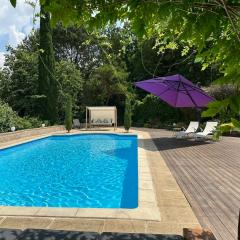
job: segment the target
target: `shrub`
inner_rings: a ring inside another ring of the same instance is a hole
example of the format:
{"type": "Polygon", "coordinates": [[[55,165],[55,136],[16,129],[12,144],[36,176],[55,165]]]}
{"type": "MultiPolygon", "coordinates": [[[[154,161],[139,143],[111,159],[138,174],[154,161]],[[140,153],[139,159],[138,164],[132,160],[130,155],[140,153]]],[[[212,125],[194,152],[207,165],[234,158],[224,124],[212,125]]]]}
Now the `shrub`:
{"type": "Polygon", "coordinates": [[[231,84],[227,84],[223,85],[212,85],[206,89],[210,96],[214,97],[217,100],[222,100],[228,98],[230,96],[232,96],[239,95],[239,91],[237,87],[231,84]]]}
{"type": "Polygon", "coordinates": [[[67,98],[65,113],[65,126],[67,131],[70,132],[72,128],[72,99],[70,95],[68,95],[67,98]]]}
{"type": "Polygon", "coordinates": [[[26,117],[22,118],[24,119],[30,123],[31,124],[31,128],[37,128],[41,127],[44,122],[45,125],[46,126],[50,125],[48,121],[43,121],[37,118],[33,117],[26,117]]]}
{"type": "Polygon", "coordinates": [[[35,118],[30,118],[26,117],[22,118],[18,116],[16,112],[12,110],[12,109],[8,104],[1,101],[0,102],[0,132],[5,132],[10,131],[10,128],[14,126],[15,126],[17,130],[27,129],[29,128],[40,127],[42,122],[39,119],[35,118]]]}
{"type": "Polygon", "coordinates": [[[141,126],[148,127],[157,127],[162,126],[162,127],[166,126],[171,125],[174,123],[180,122],[184,121],[184,117],[185,118],[183,113],[180,109],[174,108],[168,105],[155,96],[148,94],[141,100],[143,101],[136,100],[134,105],[133,118],[133,122],[134,126],[143,127],[141,126]]]}
{"type": "Polygon", "coordinates": [[[16,112],[14,112],[10,106],[6,103],[2,102],[0,102],[0,131],[2,132],[6,132],[11,130],[9,129],[13,126],[17,127],[15,128],[17,129],[21,129],[23,125],[23,120],[18,116],[16,112]]]}
{"type": "Polygon", "coordinates": [[[128,132],[131,126],[132,117],[131,106],[131,101],[129,97],[127,97],[125,101],[125,105],[124,120],[124,127],[127,132],[128,132]]]}

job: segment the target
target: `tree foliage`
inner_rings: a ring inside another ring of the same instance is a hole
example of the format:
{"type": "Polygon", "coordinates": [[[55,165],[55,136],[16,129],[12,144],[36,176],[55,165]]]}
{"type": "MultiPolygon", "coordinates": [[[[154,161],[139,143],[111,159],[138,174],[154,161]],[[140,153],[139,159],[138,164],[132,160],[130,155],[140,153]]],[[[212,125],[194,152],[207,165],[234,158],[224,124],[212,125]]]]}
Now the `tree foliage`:
{"type": "Polygon", "coordinates": [[[97,39],[92,34],[88,34],[84,28],[80,28],[76,26],[63,27],[61,24],[57,24],[57,25],[53,30],[53,44],[55,52],[55,56],[57,61],[64,60],[70,61],[77,66],[80,70],[83,76],[86,77],[95,69],[100,66],[102,62],[101,58],[102,58],[99,47],[97,39]]]}
{"type": "MultiPolygon", "coordinates": [[[[6,56],[5,66],[0,72],[0,99],[2,99],[6,102],[21,116],[41,117],[38,110],[39,106],[39,100],[38,85],[38,49],[37,47],[39,40],[36,36],[40,36],[36,33],[23,41],[16,49],[9,47],[6,56]]],[[[74,112],[77,112],[80,104],[79,102],[82,97],[84,81],[79,70],[76,65],[65,59],[55,63],[55,76],[58,81],[61,94],[58,94],[57,99],[57,107],[59,116],[58,121],[64,121],[65,108],[62,102],[65,102],[65,94],[70,94],[73,99],[73,108],[74,112]]]]}
{"type": "MultiPolygon", "coordinates": [[[[168,50],[164,54],[158,53],[158,50],[154,48],[155,39],[140,41],[130,32],[128,28],[110,28],[97,34],[98,39],[97,43],[91,41],[92,36],[84,35],[82,42],[87,42],[88,47],[86,51],[76,47],[78,38],[84,30],[80,30],[75,27],[70,27],[65,31],[73,36],[72,42],[67,34],[64,35],[64,29],[60,24],[53,31],[53,43],[55,56],[56,60],[55,65],[55,75],[59,85],[59,92],[57,102],[59,116],[58,121],[63,122],[65,114],[65,108],[63,104],[66,95],[71,94],[73,103],[73,113],[77,118],[84,119],[85,105],[116,105],[118,109],[119,123],[123,124],[125,94],[134,94],[131,86],[134,81],[153,77],[154,75],[159,76],[180,72],[195,82],[199,82],[203,85],[207,85],[218,76],[216,73],[209,68],[202,73],[200,64],[194,63],[194,58],[192,57],[186,60],[179,49],[175,50],[168,50]],[[93,66],[93,69],[83,68],[80,67],[82,61],[85,61],[86,66],[91,65],[93,59],[89,55],[94,56],[95,49],[98,49],[99,54],[98,63],[93,66]],[[75,62],[75,55],[79,56],[79,61],[75,62]],[[92,43],[95,47],[90,47],[92,43]]],[[[38,116],[36,109],[39,96],[37,91],[38,77],[37,61],[39,40],[39,32],[37,31],[30,35],[15,49],[9,48],[6,57],[7,60],[4,68],[0,73],[0,97],[10,104],[21,116],[38,116]]],[[[135,91],[136,102],[136,107],[133,113],[133,124],[140,126],[147,124],[150,126],[162,126],[167,124],[167,122],[177,122],[183,120],[179,112],[167,106],[158,99],[154,99],[141,90],[137,89],[135,91]],[[168,120],[172,117],[172,121],[168,120]]]]}
{"type": "Polygon", "coordinates": [[[55,70],[56,72],[56,78],[58,81],[60,86],[60,93],[58,97],[58,113],[59,119],[60,121],[64,119],[65,108],[64,107],[62,103],[64,102],[67,95],[70,95],[72,99],[72,103],[73,113],[77,113],[79,111],[80,99],[82,98],[84,81],[83,79],[80,71],[75,64],[69,61],[65,60],[61,60],[60,62],[56,62],[55,70]]]}
{"type": "Polygon", "coordinates": [[[88,29],[99,28],[107,25],[116,23],[117,21],[126,22],[138,36],[152,37],[154,35],[158,37],[157,45],[160,51],[167,48],[174,49],[178,48],[179,44],[184,45],[184,49],[182,53],[186,55],[191,47],[195,47],[198,53],[195,60],[202,63],[204,68],[210,64],[219,64],[223,72],[226,80],[235,82],[239,80],[239,48],[240,38],[238,29],[240,8],[238,1],[233,0],[227,1],[207,1],[202,0],[198,1],[159,1],[155,0],[151,1],[137,1],[133,0],[127,1],[114,1],[110,0],[106,1],[97,0],[91,1],[86,0],[82,1],[73,1],[64,0],[60,2],[57,0],[52,0],[47,9],[52,14],[52,23],[62,22],[65,26],[74,23],[87,27],[88,29]]]}
{"type": "Polygon", "coordinates": [[[184,114],[180,109],[173,108],[168,105],[162,101],[161,101],[156,97],[152,95],[146,95],[141,101],[137,100],[134,105],[133,116],[133,121],[135,126],[139,126],[152,127],[161,128],[169,126],[167,125],[171,125],[174,123],[180,122],[184,122],[185,119],[184,114]]]}
{"type": "Polygon", "coordinates": [[[39,61],[38,66],[39,70],[38,81],[38,94],[41,96],[40,101],[40,109],[39,109],[42,114],[42,118],[49,120],[52,124],[56,123],[57,119],[57,109],[58,89],[58,85],[55,74],[55,61],[53,49],[52,38],[52,31],[50,23],[50,13],[45,10],[46,5],[42,4],[41,6],[40,19],[40,33],[39,31],[40,38],[39,61]]]}
{"type": "MultiPolygon", "coordinates": [[[[86,82],[83,89],[90,89],[88,81],[94,85],[100,86],[99,82],[105,82],[98,78],[96,73],[98,68],[104,65],[122,66],[120,68],[125,69],[130,73],[128,78],[129,82],[158,75],[172,74],[178,71],[190,79],[207,85],[218,77],[218,83],[230,83],[239,86],[240,72],[239,67],[240,63],[239,56],[240,51],[239,22],[240,7],[238,2],[233,0],[227,1],[206,1],[202,0],[198,1],[137,1],[133,0],[127,1],[103,1],[97,0],[89,1],[85,0],[81,1],[51,0],[46,10],[51,13],[52,26],[59,22],[68,27],[69,32],[66,31],[65,38],[70,32],[72,38],[82,37],[80,46],[72,40],[69,46],[62,40],[63,50],[59,56],[69,57],[71,61],[77,60],[79,69],[86,69],[86,82]],[[87,53],[94,49],[95,55],[85,58],[91,61],[87,64],[78,60],[83,58],[78,49],[87,49],[87,53]],[[84,30],[75,35],[74,24],[78,26],[84,26],[84,30]],[[116,24],[125,25],[114,32],[111,26],[116,24]],[[95,62],[92,67],[93,71],[87,69],[91,62],[95,62]],[[200,69],[205,70],[211,70],[201,74],[200,69]],[[135,32],[127,31],[128,35],[123,32],[127,29],[135,32]]],[[[141,99],[145,94],[137,92],[141,99]]],[[[228,110],[232,111],[231,107],[227,107],[228,110]]],[[[219,117],[220,107],[219,112],[215,115],[219,117]]],[[[103,91],[104,95],[108,91],[103,91]]],[[[62,34],[65,31],[63,27],[62,34]]]]}
{"type": "Polygon", "coordinates": [[[238,86],[230,84],[225,84],[221,85],[217,84],[213,84],[207,88],[207,90],[209,94],[210,95],[215,98],[215,99],[220,101],[225,99],[229,97],[230,96],[236,96],[240,94],[240,92],[238,88],[238,86]]]}
{"type": "Polygon", "coordinates": [[[127,75],[126,71],[122,70],[115,66],[111,65],[102,65],[91,74],[88,81],[86,81],[84,88],[85,101],[86,105],[109,105],[110,102],[113,97],[121,96],[125,96],[125,95],[128,91],[128,85],[126,81],[127,75]]]}
{"type": "Polygon", "coordinates": [[[61,24],[57,24],[55,28],[53,28],[53,44],[55,53],[55,57],[58,62],[63,59],[70,61],[76,65],[80,70],[84,78],[88,78],[92,72],[93,72],[99,67],[104,64],[120,66],[124,68],[125,55],[125,51],[123,49],[125,44],[129,44],[128,38],[132,33],[126,28],[122,28],[115,26],[111,27],[101,30],[88,32],[85,28],[76,26],[77,25],[71,25],[67,27],[63,27],[61,24]]]}
{"type": "Polygon", "coordinates": [[[2,71],[2,78],[0,78],[0,97],[12,107],[21,116],[26,116],[30,115],[33,116],[37,116],[39,112],[36,112],[37,107],[36,100],[35,96],[37,95],[38,81],[38,53],[30,50],[23,45],[19,45],[18,49],[14,49],[10,47],[8,49],[8,54],[6,54],[5,67],[2,71]]]}
{"type": "Polygon", "coordinates": [[[173,50],[171,49],[167,49],[163,52],[159,52],[155,45],[158,38],[151,38],[151,39],[139,42],[136,43],[134,49],[128,57],[128,62],[127,66],[129,73],[130,71],[129,77],[130,81],[134,82],[137,81],[154,77],[170,75],[181,73],[183,75],[194,83],[203,86],[207,86],[217,79],[220,74],[219,73],[217,68],[208,68],[203,71],[201,69],[201,64],[195,62],[194,58],[196,54],[194,50],[192,50],[193,54],[187,57],[182,55],[182,48],[177,49],[173,50]]]}
{"type": "Polygon", "coordinates": [[[81,1],[73,2],[65,0],[60,2],[56,0],[52,0],[48,10],[51,11],[53,24],[61,20],[64,24],[75,23],[86,26],[90,29],[94,27],[99,28],[118,21],[127,22],[138,36],[143,37],[151,37],[154,35],[157,37],[156,46],[161,53],[168,49],[176,50],[182,47],[182,55],[192,54],[191,49],[196,49],[195,62],[202,63],[202,70],[210,66],[218,66],[224,75],[217,81],[221,83],[231,83],[239,85],[240,79],[240,61],[239,57],[240,53],[240,33],[239,29],[240,17],[240,7],[239,2],[234,0],[226,1],[225,0],[219,1],[212,0],[208,1],[203,0],[197,1],[159,1],[155,0],[151,1],[137,1],[133,0],[127,1],[102,1],[98,0],[90,1],[81,1]]]}

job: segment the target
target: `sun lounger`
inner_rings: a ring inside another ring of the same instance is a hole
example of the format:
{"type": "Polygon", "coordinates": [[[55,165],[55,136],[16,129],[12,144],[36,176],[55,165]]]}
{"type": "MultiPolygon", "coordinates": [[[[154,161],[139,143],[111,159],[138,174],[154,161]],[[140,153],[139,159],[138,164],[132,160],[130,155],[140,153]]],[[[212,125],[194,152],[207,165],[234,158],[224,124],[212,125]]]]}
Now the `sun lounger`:
{"type": "Polygon", "coordinates": [[[199,122],[195,121],[191,121],[189,124],[188,128],[183,131],[180,131],[175,134],[175,137],[178,138],[184,138],[188,136],[190,135],[188,134],[192,134],[196,132],[199,126],[199,122]]]}
{"type": "Polygon", "coordinates": [[[80,128],[80,123],[79,119],[73,119],[73,128],[80,128]]]}
{"type": "Polygon", "coordinates": [[[217,125],[218,127],[218,122],[212,121],[208,121],[206,124],[205,129],[201,132],[195,133],[194,136],[195,139],[208,139],[210,134],[211,135],[212,135],[216,129],[217,125]]]}

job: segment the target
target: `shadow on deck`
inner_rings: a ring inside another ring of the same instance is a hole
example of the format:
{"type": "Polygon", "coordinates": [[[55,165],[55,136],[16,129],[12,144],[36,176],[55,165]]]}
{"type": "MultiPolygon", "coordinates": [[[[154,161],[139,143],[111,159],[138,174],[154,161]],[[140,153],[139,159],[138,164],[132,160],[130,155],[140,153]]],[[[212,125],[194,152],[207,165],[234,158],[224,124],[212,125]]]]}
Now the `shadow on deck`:
{"type": "Polygon", "coordinates": [[[237,240],[238,218],[240,203],[240,138],[232,137],[223,137],[220,142],[202,141],[197,141],[172,138],[172,133],[169,131],[155,129],[147,131],[156,145],[156,149],[151,149],[147,139],[143,140],[145,148],[150,151],[159,151],[165,162],[175,178],[190,204],[202,227],[211,229],[211,230],[218,240],[237,240]]]}
{"type": "Polygon", "coordinates": [[[213,142],[209,141],[197,141],[190,139],[180,139],[165,137],[161,137],[163,138],[153,138],[152,140],[148,139],[139,139],[139,142],[143,141],[144,143],[144,149],[148,150],[149,151],[157,151],[161,150],[161,151],[174,149],[179,148],[190,148],[194,146],[199,146],[203,145],[214,144],[213,142]],[[153,140],[156,145],[157,143],[157,149],[152,149],[150,146],[152,145],[147,143],[153,140]]]}

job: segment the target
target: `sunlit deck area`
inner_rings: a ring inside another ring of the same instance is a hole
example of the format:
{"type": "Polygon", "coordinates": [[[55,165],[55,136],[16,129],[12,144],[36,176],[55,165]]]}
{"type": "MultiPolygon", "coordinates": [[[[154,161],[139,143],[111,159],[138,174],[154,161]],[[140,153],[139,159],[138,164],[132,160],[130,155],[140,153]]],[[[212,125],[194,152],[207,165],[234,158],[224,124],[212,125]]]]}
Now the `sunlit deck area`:
{"type": "Polygon", "coordinates": [[[240,143],[240,138],[228,137],[224,137],[218,142],[195,141],[185,140],[179,140],[172,138],[172,132],[163,130],[153,130],[147,129],[165,162],[178,183],[190,204],[202,227],[206,227],[211,229],[218,240],[232,240],[237,239],[237,227],[240,204],[240,153],[239,149],[240,143]]]}

